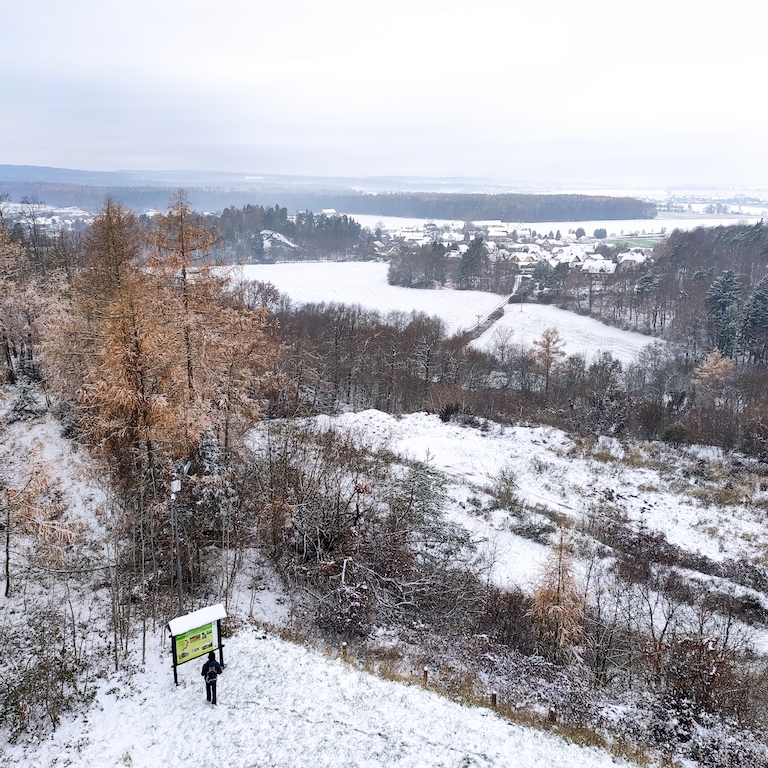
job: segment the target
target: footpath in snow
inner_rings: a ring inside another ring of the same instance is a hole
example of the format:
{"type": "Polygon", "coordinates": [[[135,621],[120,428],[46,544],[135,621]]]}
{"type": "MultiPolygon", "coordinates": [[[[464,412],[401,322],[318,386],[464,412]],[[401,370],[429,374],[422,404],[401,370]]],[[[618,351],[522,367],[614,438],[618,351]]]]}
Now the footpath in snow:
{"type": "Polygon", "coordinates": [[[285,641],[268,638],[247,628],[225,645],[226,672],[219,680],[219,706],[213,707],[206,703],[199,659],[179,668],[179,687],[173,685],[169,651],[155,647],[144,672],[105,682],[88,716],[65,722],[53,736],[37,746],[9,745],[2,766],[105,768],[113,766],[188,768],[192,765],[221,765],[230,768],[273,768],[419,766],[525,768],[607,768],[618,763],[608,752],[569,744],[555,736],[508,723],[488,709],[465,707],[416,686],[385,681],[285,641]]]}

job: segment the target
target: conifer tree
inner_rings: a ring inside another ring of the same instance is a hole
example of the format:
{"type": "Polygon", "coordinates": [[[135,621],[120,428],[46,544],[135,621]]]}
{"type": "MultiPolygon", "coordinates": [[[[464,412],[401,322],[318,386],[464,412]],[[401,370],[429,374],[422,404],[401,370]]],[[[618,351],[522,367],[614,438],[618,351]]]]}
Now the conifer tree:
{"type": "Polygon", "coordinates": [[[563,343],[557,329],[553,327],[544,330],[540,339],[534,341],[534,356],[539,369],[544,376],[545,382],[545,397],[549,394],[551,376],[555,372],[561,360],[565,355],[563,348],[563,343]]]}
{"type": "Polygon", "coordinates": [[[201,431],[213,426],[225,456],[231,451],[235,416],[244,416],[249,424],[259,415],[259,402],[263,397],[264,372],[268,366],[271,343],[266,333],[267,309],[248,307],[245,287],[233,288],[224,270],[211,264],[208,257],[210,249],[217,240],[218,232],[207,228],[201,216],[192,211],[185,192],[180,189],[171,199],[168,213],[158,217],[148,236],[150,251],[149,270],[161,283],[167,303],[164,308],[169,353],[181,358],[185,375],[177,380],[186,438],[186,455],[193,456],[201,431]]]}
{"type": "Polygon", "coordinates": [[[751,359],[758,362],[765,361],[768,356],[768,275],[758,282],[746,303],[744,313],[743,332],[746,346],[751,359]]]}
{"type": "Polygon", "coordinates": [[[706,295],[706,306],[709,318],[711,340],[714,346],[727,356],[732,356],[736,352],[739,333],[739,318],[741,294],[742,290],[738,275],[732,270],[727,270],[713,281],[706,295]]]}
{"type": "Polygon", "coordinates": [[[577,658],[576,648],[583,635],[583,618],[586,600],[576,581],[573,560],[568,543],[561,529],[558,542],[553,546],[545,563],[541,579],[534,588],[531,599],[531,608],[528,615],[533,621],[539,632],[539,650],[546,657],[558,663],[565,663],[570,659],[577,658]]]}

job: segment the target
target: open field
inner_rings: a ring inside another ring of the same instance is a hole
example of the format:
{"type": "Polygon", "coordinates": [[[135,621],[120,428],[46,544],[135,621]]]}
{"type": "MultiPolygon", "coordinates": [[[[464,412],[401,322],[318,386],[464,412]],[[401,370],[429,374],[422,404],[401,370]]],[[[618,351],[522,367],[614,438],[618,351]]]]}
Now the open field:
{"type": "MultiPolygon", "coordinates": [[[[409,313],[415,311],[437,316],[444,320],[449,334],[470,330],[499,305],[504,306],[505,297],[480,291],[432,290],[404,288],[387,284],[387,264],[378,262],[304,262],[266,265],[248,265],[241,268],[246,279],[270,282],[297,303],[326,302],[356,304],[385,313],[396,311],[409,313]]],[[[638,351],[654,340],[650,337],[610,327],[590,318],[577,315],[551,306],[525,304],[521,305],[506,305],[504,317],[474,342],[477,348],[490,349],[493,343],[495,327],[508,329],[513,343],[530,345],[547,327],[556,327],[560,331],[566,353],[592,356],[600,351],[608,351],[623,362],[633,359],[638,351]]]]}

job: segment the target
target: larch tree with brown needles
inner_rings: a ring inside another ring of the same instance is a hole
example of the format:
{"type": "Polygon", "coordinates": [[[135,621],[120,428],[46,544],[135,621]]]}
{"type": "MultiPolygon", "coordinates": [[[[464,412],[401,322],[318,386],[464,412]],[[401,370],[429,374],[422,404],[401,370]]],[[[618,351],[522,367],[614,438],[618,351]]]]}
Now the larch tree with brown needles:
{"type": "Polygon", "coordinates": [[[577,648],[584,634],[583,619],[586,602],[586,597],[580,589],[575,576],[573,560],[568,543],[562,530],[558,542],[553,546],[545,563],[541,578],[535,586],[531,598],[531,608],[528,614],[534,623],[539,633],[539,651],[547,658],[558,663],[563,664],[578,657],[577,648]]]}
{"type": "Polygon", "coordinates": [[[534,359],[540,371],[544,376],[545,386],[545,396],[549,395],[551,377],[557,370],[561,360],[565,355],[563,348],[563,342],[557,329],[553,327],[544,330],[540,339],[534,341],[533,346],[534,359]]]}

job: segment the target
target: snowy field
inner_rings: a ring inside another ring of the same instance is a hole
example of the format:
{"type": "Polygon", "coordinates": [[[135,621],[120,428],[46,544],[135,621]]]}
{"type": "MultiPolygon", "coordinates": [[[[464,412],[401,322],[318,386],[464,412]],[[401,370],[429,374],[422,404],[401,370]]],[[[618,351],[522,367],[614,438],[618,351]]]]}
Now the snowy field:
{"type": "Polygon", "coordinates": [[[445,321],[449,335],[470,329],[478,323],[478,316],[484,318],[505,301],[505,297],[481,291],[427,290],[392,286],[387,283],[388,264],[379,262],[306,262],[265,265],[248,265],[241,267],[244,279],[270,282],[298,304],[325,302],[329,303],[358,304],[366,308],[384,313],[417,311],[438,316],[445,321]]]}
{"type": "Polygon", "coordinates": [[[128,766],[135,768],[187,768],[196,764],[232,768],[381,768],[385,767],[508,768],[605,768],[630,765],[600,750],[572,745],[554,736],[507,723],[489,709],[461,706],[417,686],[384,681],[295,645],[246,629],[225,643],[226,670],[218,682],[218,706],[206,704],[199,660],[179,668],[179,687],[174,686],[170,665],[170,650],[155,640],[146,667],[130,675],[115,675],[101,686],[95,703],[88,715],[68,720],[50,738],[37,745],[8,745],[0,762],[3,766],[93,768],[128,766]]]}
{"type": "Polygon", "coordinates": [[[565,354],[582,354],[588,361],[602,351],[607,351],[624,363],[632,362],[640,350],[656,339],[651,337],[605,325],[591,318],[579,315],[553,306],[524,303],[520,305],[505,305],[503,317],[471,344],[475,348],[490,352],[501,337],[507,345],[530,347],[535,340],[539,339],[546,328],[556,327],[564,341],[565,354]]]}
{"type": "Polygon", "coordinates": [[[480,349],[490,349],[494,340],[494,328],[503,327],[512,330],[512,344],[529,344],[548,327],[557,327],[565,344],[566,354],[584,354],[587,358],[604,349],[623,361],[630,361],[640,349],[654,340],[650,337],[610,327],[595,320],[549,306],[537,305],[505,305],[505,297],[485,292],[471,291],[413,289],[388,285],[387,280],[387,264],[370,262],[312,262],[308,263],[284,263],[269,265],[248,265],[241,268],[245,279],[270,282],[297,303],[324,302],[356,304],[385,313],[392,311],[409,312],[414,310],[443,318],[449,334],[471,329],[477,325],[479,317],[484,318],[500,305],[505,307],[505,316],[474,343],[480,349]]]}

